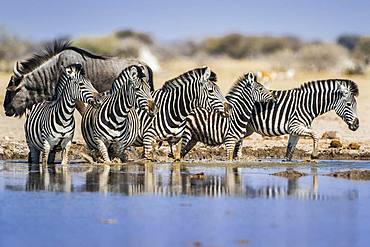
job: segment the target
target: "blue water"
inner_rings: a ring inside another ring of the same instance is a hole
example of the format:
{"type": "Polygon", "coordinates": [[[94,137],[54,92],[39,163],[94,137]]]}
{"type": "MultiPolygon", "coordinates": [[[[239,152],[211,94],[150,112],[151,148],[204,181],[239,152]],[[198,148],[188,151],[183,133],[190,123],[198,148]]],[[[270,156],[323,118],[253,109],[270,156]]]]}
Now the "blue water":
{"type": "Polygon", "coordinates": [[[206,166],[194,163],[189,165],[153,164],[90,168],[81,164],[74,164],[68,169],[57,168],[41,171],[28,171],[28,166],[21,163],[0,163],[0,246],[200,246],[369,246],[370,238],[370,181],[355,181],[324,176],[328,172],[355,168],[370,169],[370,162],[323,162],[316,165],[304,164],[294,167],[295,170],[306,172],[309,176],[294,179],[272,176],[268,174],[287,169],[283,164],[268,164],[227,168],[220,166],[206,166]]]}

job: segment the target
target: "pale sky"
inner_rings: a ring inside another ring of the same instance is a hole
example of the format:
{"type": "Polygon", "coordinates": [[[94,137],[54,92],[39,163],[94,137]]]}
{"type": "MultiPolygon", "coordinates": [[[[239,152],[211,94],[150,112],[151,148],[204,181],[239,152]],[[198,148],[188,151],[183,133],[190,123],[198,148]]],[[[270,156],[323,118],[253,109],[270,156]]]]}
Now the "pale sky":
{"type": "Polygon", "coordinates": [[[358,0],[326,0],[321,1],[313,0],[270,0],[248,1],[239,0],[219,1],[215,0],[157,1],[126,1],[106,0],[102,1],[94,0],[67,0],[63,1],[39,0],[24,0],[12,1],[1,2],[0,17],[0,24],[23,38],[35,40],[45,40],[65,36],[77,37],[81,35],[96,35],[107,34],[114,30],[129,28],[135,30],[149,33],[159,40],[166,41],[173,41],[189,38],[200,39],[206,36],[219,35],[231,32],[238,32],[253,35],[294,35],[307,40],[321,39],[326,40],[334,40],[339,35],[344,33],[370,35],[370,1],[358,0]]]}

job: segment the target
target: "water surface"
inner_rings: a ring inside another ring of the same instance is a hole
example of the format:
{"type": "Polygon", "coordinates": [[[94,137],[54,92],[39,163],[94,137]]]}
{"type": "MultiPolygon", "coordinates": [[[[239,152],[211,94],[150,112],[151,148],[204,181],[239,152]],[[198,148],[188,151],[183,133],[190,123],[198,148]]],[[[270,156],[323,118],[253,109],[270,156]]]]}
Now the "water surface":
{"type": "Polygon", "coordinates": [[[201,163],[181,164],[138,164],[92,167],[79,163],[74,163],[67,169],[63,169],[59,165],[45,169],[29,169],[28,165],[18,162],[0,162],[0,246],[108,246],[112,245],[129,246],[326,246],[368,246],[370,229],[370,181],[355,181],[325,176],[328,172],[350,169],[370,169],[370,162],[346,162],[321,161],[316,164],[290,164],[267,162],[241,163],[231,166],[226,163],[210,164],[201,163]],[[289,168],[304,172],[310,175],[295,179],[273,176],[269,174],[289,168]]]}

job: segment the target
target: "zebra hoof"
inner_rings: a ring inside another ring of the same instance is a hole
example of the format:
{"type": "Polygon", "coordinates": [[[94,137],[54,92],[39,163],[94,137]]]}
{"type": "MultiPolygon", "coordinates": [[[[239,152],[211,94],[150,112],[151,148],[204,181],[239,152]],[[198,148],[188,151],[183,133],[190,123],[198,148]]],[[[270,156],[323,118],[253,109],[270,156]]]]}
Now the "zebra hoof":
{"type": "Polygon", "coordinates": [[[311,159],[318,159],[318,154],[311,154],[311,159]]]}

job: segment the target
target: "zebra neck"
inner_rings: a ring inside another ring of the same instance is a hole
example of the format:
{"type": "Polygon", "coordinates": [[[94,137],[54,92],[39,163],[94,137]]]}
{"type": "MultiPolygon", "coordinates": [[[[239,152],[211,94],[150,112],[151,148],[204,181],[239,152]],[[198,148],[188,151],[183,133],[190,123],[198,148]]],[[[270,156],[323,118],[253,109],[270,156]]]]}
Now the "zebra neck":
{"type": "Polygon", "coordinates": [[[108,106],[106,107],[107,113],[107,117],[115,120],[112,122],[121,123],[125,121],[126,121],[128,113],[134,107],[128,103],[129,96],[125,93],[126,89],[127,88],[121,88],[118,92],[114,93],[108,100],[108,106]]]}
{"type": "Polygon", "coordinates": [[[153,93],[153,97],[155,102],[160,108],[170,112],[172,118],[176,121],[181,121],[185,120],[186,116],[189,115],[192,110],[198,107],[196,99],[197,100],[198,96],[194,95],[187,95],[183,93],[189,91],[197,92],[197,90],[190,90],[186,88],[182,88],[177,90],[166,91],[159,89],[153,93]]]}
{"type": "Polygon", "coordinates": [[[302,91],[301,92],[299,96],[296,101],[296,109],[300,109],[304,110],[306,117],[309,117],[311,121],[315,118],[329,111],[334,110],[336,105],[338,101],[338,99],[336,96],[334,91],[327,93],[329,92],[322,92],[314,90],[309,93],[302,91]]]}
{"type": "Polygon", "coordinates": [[[232,119],[237,119],[238,124],[243,126],[246,127],[251,117],[252,112],[254,107],[254,103],[251,99],[242,97],[239,95],[232,95],[230,94],[225,97],[232,106],[232,113],[231,115],[232,119]]]}
{"type": "Polygon", "coordinates": [[[56,115],[58,115],[60,120],[65,126],[72,121],[74,121],[73,114],[75,109],[76,103],[76,98],[72,96],[72,91],[71,87],[67,86],[61,95],[55,102],[55,109],[56,115]]]}

